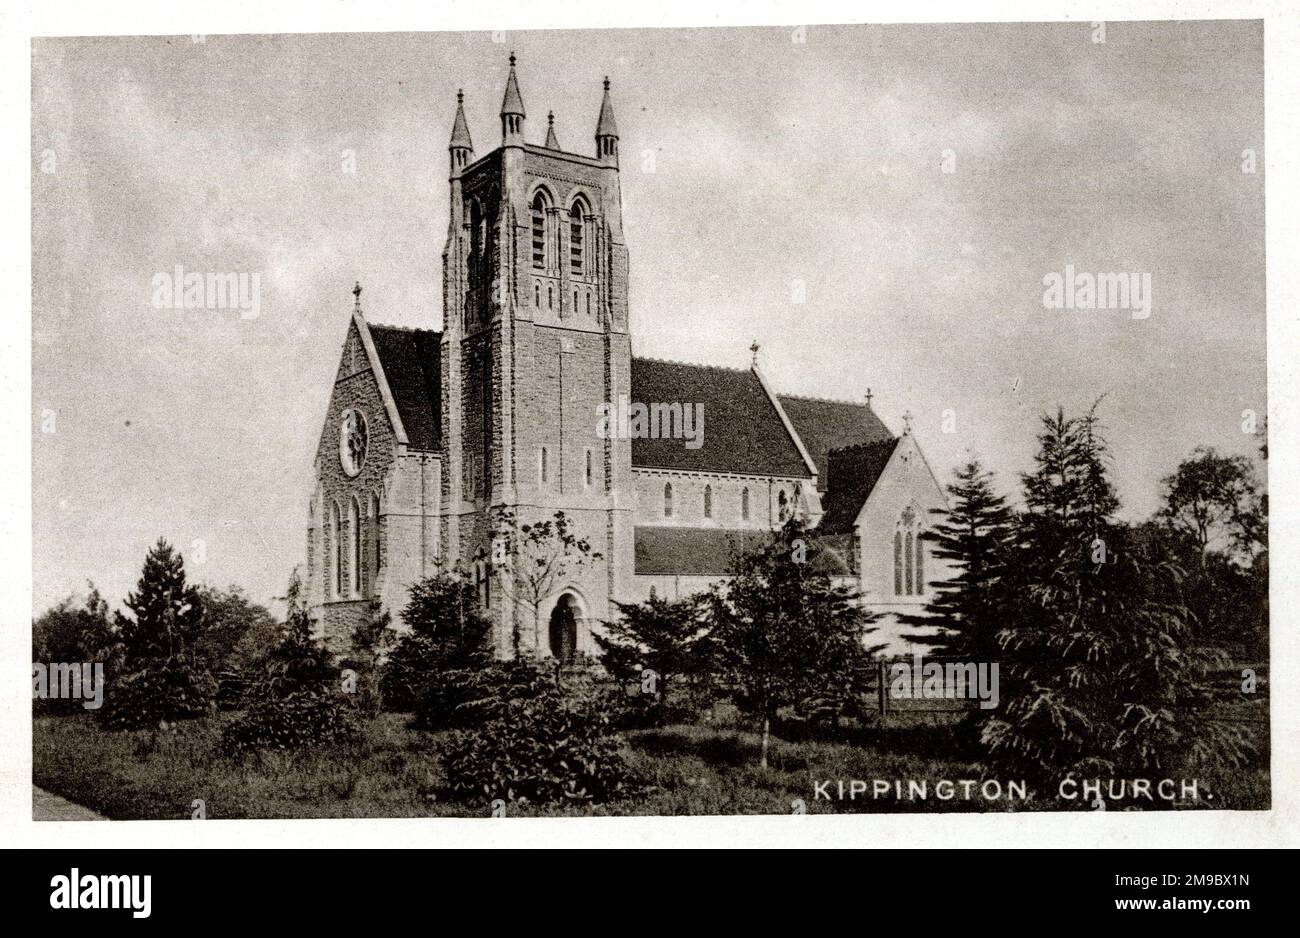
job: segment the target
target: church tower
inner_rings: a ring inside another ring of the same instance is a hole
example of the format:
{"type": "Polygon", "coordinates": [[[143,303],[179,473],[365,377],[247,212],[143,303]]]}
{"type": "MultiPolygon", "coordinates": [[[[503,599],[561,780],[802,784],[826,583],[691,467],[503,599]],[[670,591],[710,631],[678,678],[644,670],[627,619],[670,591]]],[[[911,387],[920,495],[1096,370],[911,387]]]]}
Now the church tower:
{"type": "Polygon", "coordinates": [[[597,651],[590,634],[614,613],[610,600],[631,598],[633,485],[630,441],[607,438],[600,415],[630,396],[630,348],[628,330],[628,253],[623,238],[616,129],[607,78],[597,123],[595,156],[562,151],[549,120],[544,144],[528,143],[526,113],[512,53],[500,113],[501,147],[476,159],[460,94],[449,149],[450,222],[444,254],[444,328],[441,341],[442,411],[446,462],[441,484],[442,545],[446,562],[472,571],[495,627],[497,654],[508,656],[515,646],[562,658],[597,651]],[[601,559],[584,564],[569,564],[539,605],[513,588],[508,568],[494,562],[494,519],[501,510],[512,512],[519,526],[550,519],[560,510],[601,559]]]}

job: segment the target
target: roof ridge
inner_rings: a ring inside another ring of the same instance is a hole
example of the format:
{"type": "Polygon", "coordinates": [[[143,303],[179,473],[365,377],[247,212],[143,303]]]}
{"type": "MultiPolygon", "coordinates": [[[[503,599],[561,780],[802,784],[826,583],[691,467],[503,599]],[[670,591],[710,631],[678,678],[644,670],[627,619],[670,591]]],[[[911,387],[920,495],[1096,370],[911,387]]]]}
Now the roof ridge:
{"type": "Polygon", "coordinates": [[[866,403],[845,399],[824,397],[813,395],[797,394],[778,391],[777,393],[780,397],[820,403],[839,404],[870,409],[870,406],[866,403]]]}
{"type": "Polygon", "coordinates": [[[642,355],[632,355],[633,360],[637,360],[699,368],[705,368],[742,374],[750,374],[752,369],[709,364],[662,358],[642,355]]]}
{"type": "Polygon", "coordinates": [[[372,322],[367,322],[368,326],[372,329],[383,329],[393,331],[397,331],[417,333],[428,333],[436,335],[443,334],[438,330],[419,327],[388,324],[372,322]]]}

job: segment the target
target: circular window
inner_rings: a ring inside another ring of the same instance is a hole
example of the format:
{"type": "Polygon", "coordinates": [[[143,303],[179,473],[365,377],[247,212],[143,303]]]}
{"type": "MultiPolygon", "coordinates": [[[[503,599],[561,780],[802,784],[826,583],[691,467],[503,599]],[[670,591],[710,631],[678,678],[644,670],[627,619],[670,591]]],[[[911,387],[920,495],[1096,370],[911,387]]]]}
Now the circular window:
{"type": "Polygon", "coordinates": [[[360,410],[348,409],[343,413],[340,426],[339,453],[341,467],[348,477],[355,477],[361,470],[366,454],[368,442],[368,431],[364,416],[360,410]]]}

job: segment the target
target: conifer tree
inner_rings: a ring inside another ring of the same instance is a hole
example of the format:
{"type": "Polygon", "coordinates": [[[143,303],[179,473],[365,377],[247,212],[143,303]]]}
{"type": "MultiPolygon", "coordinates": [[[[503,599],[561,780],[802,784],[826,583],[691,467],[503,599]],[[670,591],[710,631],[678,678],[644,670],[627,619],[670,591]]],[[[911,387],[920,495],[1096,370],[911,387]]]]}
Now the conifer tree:
{"type": "Polygon", "coordinates": [[[1209,659],[1191,642],[1188,612],[1177,600],[1181,569],[1112,517],[1120,504],[1107,475],[1108,453],[1094,406],[1085,416],[1067,419],[1063,411],[1043,417],[1035,470],[1023,476],[1026,510],[1020,521],[1003,606],[1009,625],[997,636],[1003,653],[1001,705],[984,724],[981,737],[994,756],[1054,775],[1085,766],[1089,772],[1166,770],[1182,758],[1239,760],[1245,751],[1241,736],[1222,732],[1201,718],[1210,698],[1200,678],[1209,659]]]}
{"type": "Polygon", "coordinates": [[[997,651],[996,633],[1003,627],[1001,590],[1012,532],[1012,514],[1004,498],[993,491],[992,476],[977,460],[971,460],[954,472],[955,480],[947,486],[951,507],[934,511],[940,520],[921,537],[932,546],[932,556],[948,562],[955,573],[947,580],[931,582],[934,591],[923,616],[900,616],[905,625],[938,626],[941,633],[908,636],[913,643],[943,646],[944,653],[974,661],[993,661],[997,651]]]}

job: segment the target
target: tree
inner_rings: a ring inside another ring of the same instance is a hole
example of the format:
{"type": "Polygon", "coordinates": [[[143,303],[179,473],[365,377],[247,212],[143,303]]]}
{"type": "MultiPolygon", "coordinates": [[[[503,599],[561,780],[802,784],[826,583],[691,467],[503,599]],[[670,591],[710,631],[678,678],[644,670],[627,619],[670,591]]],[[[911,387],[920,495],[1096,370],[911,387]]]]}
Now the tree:
{"type": "Polygon", "coordinates": [[[1026,510],[1019,522],[1004,610],[1008,626],[997,636],[1004,653],[1002,709],[985,720],[981,738],[994,756],[1033,770],[1058,773],[1086,766],[1089,772],[1160,770],[1182,757],[1239,759],[1244,753],[1240,740],[1201,719],[1210,696],[1200,677],[1214,656],[1190,642],[1189,613],[1179,601],[1180,568],[1112,517],[1119,504],[1107,475],[1108,453],[1095,406],[1083,416],[1067,419],[1062,411],[1043,417],[1035,471],[1024,476],[1026,510]]]}
{"type": "Polygon", "coordinates": [[[355,741],[358,737],[357,708],[345,693],[339,670],[318,636],[304,598],[299,573],[294,569],[284,598],[287,607],[286,620],[280,641],[270,650],[246,696],[247,710],[223,728],[220,745],[222,752],[231,757],[269,749],[284,750],[355,741]]]}
{"type": "Polygon", "coordinates": [[[921,537],[933,546],[933,556],[948,561],[955,574],[948,580],[931,582],[934,592],[924,615],[899,617],[907,625],[940,626],[941,634],[916,636],[910,640],[922,644],[942,645],[947,653],[972,661],[993,661],[998,651],[996,636],[1002,625],[1001,592],[1012,531],[1012,514],[1004,498],[993,491],[992,475],[975,459],[955,471],[955,481],[947,486],[951,507],[933,511],[941,519],[921,537]]]}
{"type": "Polygon", "coordinates": [[[122,620],[120,631],[128,666],[140,666],[148,662],[196,655],[206,624],[202,600],[198,590],[187,583],[182,556],[161,538],[148,554],[135,592],[128,595],[126,604],[135,617],[122,620]]]}
{"type": "Polygon", "coordinates": [[[1190,458],[1180,463],[1174,473],[1162,480],[1165,501],[1160,514],[1173,526],[1194,538],[1203,558],[1213,545],[1235,546],[1248,550],[1255,544],[1262,544],[1259,495],[1252,465],[1244,455],[1220,456],[1213,447],[1197,447],[1190,458]]]}
{"type": "Polygon", "coordinates": [[[474,586],[463,575],[440,572],[413,585],[401,616],[405,628],[383,667],[380,685],[386,708],[397,710],[415,710],[415,725],[431,729],[463,723],[466,715],[459,711],[468,698],[468,675],[487,666],[492,658],[490,621],[482,615],[474,586]]]}
{"type": "Polygon", "coordinates": [[[210,712],[216,703],[217,683],[198,649],[207,623],[199,591],[187,583],[182,556],[161,538],[148,554],[136,589],[125,602],[134,617],[119,616],[115,628],[121,638],[124,656],[121,677],[110,684],[104,705],[98,712],[101,721],[111,729],[128,729],[158,725],[175,719],[199,717],[210,712]]]}
{"type": "MultiPolygon", "coordinates": [[[[47,665],[63,664],[103,663],[105,681],[112,681],[120,667],[121,647],[114,629],[108,605],[93,584],[89,584],[89,593],[83,600],[70,595],[34,620],[32,637],[33,661],[47,665]]],[[[34,711],[46,713],[74,713],[83,711],[83,700],[51,698],[34,701],[34,711]]]]}
{"type": "Polygon", "coordinates": [[[675,711],[667,706],[670,692],[682,678],[706,672],[709,668],[710,650],[707,625],[704,621],[702,596],[691,596],[674,601],[652,595],[644,603],[615,602],[621,618],[605,624],[605,635],[597,634],[594,639],[602,651],[601,663],[610,674],[627,686],[636,685],[642,690],[638,697],[657,722],[675,711]]]}
{"type": "MultiPolygon", "coordinates": [[[[541,609],[554,592],[583,566],[601,559],[601,553],[593,550],[588,540],[576,533],[572,522],[563,511],[556,511],[551,519],[520,525],[512,511],[502,508],[496,512],[495,527],[501,548],[501,557],[509,562],[503,582],[507,594],[516,607],[516,615],[512,616],[512,650],[517,655],[520,651],[519,610],[530,614],[533,624],[533,650],[541,650],[541,609]]],[[[493,544],[493,566],[498,562],[498,548],[493,544]]]]}
{"type": "Polygon", "coordinates": [[[292,572],[285,596],[278,598],[286,604],[286,618],[278,641],[269,651],[261,665],[249,693],[252,700],[281,698],[298,691],[314,691],[324,686],[334,687],[339,684],[340,670],[323,642],[319,637],[305,599],[299,571],[296,567],[292,572]]]}
{"type": "Polygon", "coordinates": [[[708,596],[708,621],[723,685],[732,687],[738,707],[762,723],[760,767],[767,768],[771,726],[780,709],[791,705],[828,710],[837,716],[858,694],[860,677],[867,664],[863,641],[874,619],[851,589],[835,585],[828,574],[815,570],[817,546],[800,520],[791,518],[766,546],[737,556],[728,582],[717,585],[708,596]]]}
{"type": "Polygon", "coordinates": [[[239,586],[232,585],[225,590],[204,586],[198,587],[199,600],[207,619],[207,625],[196,644],[197,652],[214,672],[220,669],[242,670],[255,664],[277,643],[281,627],[275,616],[264,606],[251,600],[239,586]]]}

